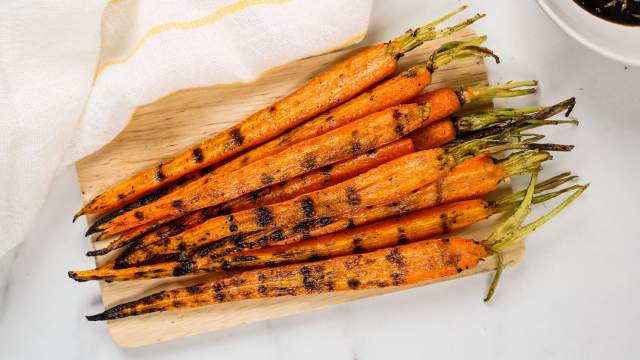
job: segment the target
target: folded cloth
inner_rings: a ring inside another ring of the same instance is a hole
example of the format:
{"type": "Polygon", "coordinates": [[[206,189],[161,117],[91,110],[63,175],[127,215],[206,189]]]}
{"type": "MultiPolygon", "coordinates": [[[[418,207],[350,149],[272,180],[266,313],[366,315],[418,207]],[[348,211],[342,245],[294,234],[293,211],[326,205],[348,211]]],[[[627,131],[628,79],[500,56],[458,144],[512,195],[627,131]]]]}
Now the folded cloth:
{"type": "Polygon", "coordinates": [[[252,80],[268,69],[299,58],[316,54],[353,43],[364,37],[369,21],[372,0],[297,0],[193,0],[189,1],[147,0],[76,1],[7,0],[0,2],[0,229],[0,255],[23,240],[47,194],[49,186],[58,170],[95,151],[113,139],[127,124],[136,106],[146,104],[180,89],[252,80]]]}

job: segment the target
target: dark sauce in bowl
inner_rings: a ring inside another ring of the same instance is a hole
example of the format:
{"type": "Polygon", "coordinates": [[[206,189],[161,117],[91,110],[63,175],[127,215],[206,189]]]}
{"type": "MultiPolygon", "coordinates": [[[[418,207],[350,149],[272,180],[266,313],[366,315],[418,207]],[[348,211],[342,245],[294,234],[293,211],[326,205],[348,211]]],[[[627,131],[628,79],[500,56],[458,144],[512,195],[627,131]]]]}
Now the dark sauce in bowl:
{"type": "Polygon", "coordinates": [[[573,1],[592,14],[605,20],[619,24],[631,26],[640,26],[640,0],[575,0],[573,1]]]}

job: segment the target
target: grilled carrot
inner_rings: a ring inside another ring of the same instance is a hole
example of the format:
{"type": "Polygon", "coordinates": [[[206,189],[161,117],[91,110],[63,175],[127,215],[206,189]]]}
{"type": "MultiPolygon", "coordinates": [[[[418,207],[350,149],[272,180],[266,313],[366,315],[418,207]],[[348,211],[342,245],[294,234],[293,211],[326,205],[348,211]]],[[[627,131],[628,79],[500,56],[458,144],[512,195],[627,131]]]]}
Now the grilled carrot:
{"type": "Polygon", "coordinates": [[[525,236],[548,221],[581,195],[587,187],[583,186],[550,212],[526,226],[521,226],[528,215],[536,180],[534,175],[523,201],[513,214],[486,239],[482,241],[460,238],[438,239],[425,240],[361,254],[343,256],[315,262],[251,270],[217,280],[177,289],[159,292],[130,302],[114,306],[101,313],[86,317],[91,321],[110,320],[156,312],[176,310],[226,302],[287,296],[294,296],[415,284],[429,280],[449,277],[475,267],[477,263],[492,254],[498,255],[498,270],[485,301],[493,295],[502,269],[501,252],[506,248],[522,241],[525,236]]]}
{"type": "Polygon", "coordinates": [[[302,232],[307,227],[318,222],[328,225],[330,216],[347,213],[363,207],[385,204],[424,186],[445,175],[456,160],[441,149],[437,148],[412,153],[383,164],[360,175],[332,186],[302,195],[290,200],[213,218],[176,236],[151,244],[144,248],[125,253],[117,262],[117,267],[124,267],[142,263],[161,254],[169,254],[176,253],[230,236],[266,230],[293,224],[302,232]]]}
{"type": "MultiPolygon", "coordinates": [[[[285,202],[232,214],[226,217],[216,217],[175,237],[151,244],[141,249],[131,249],[118,259],[117,267],[125,267],[141,264],[155,258],[163,258],[169,255],[185,258],[190,256],[195,248],[211,243],[216,252],[222,249],[219,245],[231,241],[236,248],[246,245],[244,240],[246,236],[252,236],[256,232],[281,227],[292,227],[293,232],[304,234],[314,227],[330,225],[335,217],[384,204],[387,204],[440,178],[454,165],[473,154],[483,151],[486,144],[498,151],[511,148],[521,148],[527,142],[505,143],[507,147],[496,147],[494,138],[487,138],[470,141],[451,148],[445,153],[440,149],[427,150],[408,155],[385,164],[344,182],[322,190],[306,194],[285,202]],[[408,162],[413,163],[415,159],[420,159],[420,164],[412,168],[408,162]],[[269,221],[260,219],[266,214],[269,221]]],[[[547,159],[548,154],[541,154],[542,159],[547,159]]]]}
{"type": "MultiPolygon", "coordinates": [[[[68,273],[70,277],[78,281],[96,280],[119,281],[156,278],[171,276],[241,268],[271,266],[345,255],[356,252],[363,252],[401,244],[461,229],[485,219],[497,213],[508,210],[526,194],[521,192],[509,195],[498,201],[487,201],[478,199],[456,202],[433,208],[421,210],[410,214],[359,227],[335,234],[327,235],[291,244],[244,252],[238,255],[226,256],[215,259],[206,257],[182,262],[170,262],[122,269],[106,268],[68,273]]],[[[548,190],[575,178],[567,174],[562,174],[537,185],[535,189],[536,193],[548,190]]],[[[546,201],[568,191],[575,190],[575,186],[534,197],[533,203],[546,201]]]]}
{"type": "MultiPolygon", "coordinates": [[[[233,212],[251,207],[268,204],[288,199],[294,196],[317,189],[321,186],[326,186],[336,183],[336,179],[346,179],[372,167],[378,163],[372,160],[365,162],[359,160],[374,158],[380,160],[386,160],[384,147],[375,151],[375,155],[371,155],[372,150],[368,151],[366,157],[361,156],[336,165],[332,171],[328,172],[326,166],[322,170],[300,176],[284,183],[275,185],[270,188],[255,191],[242,197],[220,205],[196,211],[163,227],[158,226],[174,219],[171,216],[158,221],[139,226],[127,232],[103,249],[87,252],[88,256],[103,255],[111,251],[136,241],[138,247],[175,235],[183,230],[199,224],[210,218],[221,214],[225,211],[233,212]],[[259,198],[265,193],[270,194],[264,200],[259,198]],[[141,234],[148,232],[141,240],[141,234]],[[302,182],[305,186],[297,186],[302,182]],[[351,172],[345,172],[349,168],[351,172]]],[[[454,139],[457,134],[457,125],[450,120],[444,120],[437,123],[421,128],[409,135],[417,149],[422,150],[440,146],[454,139]]],[[[457,92],[459,97],[463,99],[465,103],[494,96],[509,97],[524,95],[535,92],[534,88],[516,89],[521,87],[538,85],[536,81],[524,81],[510,84],[485,87],[468,87],[457,92]]],[[[430,94],[420,96],[420,101],[424,102],[438,97],[430,94]]],[[[463,118],[465,126],[471,124],[480,129],[482,125],[463,118]]],[[[530,113],[514,110],[509,112],[512,116],[521,116],[530,113]]],[[[514,120],[505,115],[500,115],[502,120],[514,120]]],[[[98,221],[92,228],[104,223],[106,221],[98,221]]],[[[485,123],[491,125],[497,122],[493,120],[485,123]]],[[[478,122],[484,121],[480,116],[478,122]]],[[[482,113],[486,116],[491,114],[482,113]]],[[[109,216],[109,220],[114,216],[109,216]]]]}
{"type": "MultiPolygon", "coordinates": [[[[389,143],[426,124],[444,118],[460,109],[460,100],[453,91],[445,92],[435,95],[439,99],[431,117],[431,107],[429,102],[420,105],[412,104],[398,105],[364,117],[319,136],[295,144],[278,153],[261,159],[230,173],[209,174],[192,182],[184,188],[166,195],[152,203],[121,215],[98,227],[99,230],[112,233],[121,231],[168,216],[175,216],[209,206],[213,206],[259,189],[264,188],[317,168],[345,159],[389,143]]],[[[457,42],[455,47],[443,45],[446,50],[435,52],[442,54],[475,54],[489,52],[467,42],[457,42]]]]}
{"type": "MultiPolygon", "coordinates": [[[[244,245],[246,236],[256,236],[251,232],[267,230],[274,227],[295,225],[293,231],[304,234],[311,228],[318,225],[326,226],[333,221],[329,217],[338,215],[367,206],[371,207],[377,204],[359,204],[356,208],[353,204],[345,205],[344,201],[329,192],[317,192],[288,201],[273,206],[279,211],[277,221],[261,226],[257,218],[263,207],[259,207],[254,211],[246,211],[230,215],[226,218],[220,217],[211,219],[195,228],[177,236],[149,245],[143,249],[129,249],[119,261],[119,267],[127,267],[145,262],[162,254],[166,255],[178,251],[184,255],[195,247],[228,237],[227,241],[232,241],[238,248],[242,242],[244,245]],[[314,207],[311,216],[307,214],[303,217],[297,209],[305,206],[304,202],[309,199],[323,199],[325,205],[317,214],[314,207]],[[337,201],[338,207],[332,207],[331,203],[337,201]]],[[[503,134],[459,144],[449,149],[450,160],[443,162],[448,165],[479,151],[488,144],[492,151],[505,150],[529,145],[529,141],[523,141],[515,143],[506,143],[500,147],[493,146],[495,142],[495,136],[506,136],[503,134]]],[[[394,189],[391,182],[377,186],[370,186],[367,190],[378,189],[397,193],[401,187],[394,189]]],[[[564,146],[552,146],[548,149],[566,151],[572,148],[564,146]]],[[[337,190],[341,186],[352,187],[348,181],[334,186],[337,190]]],[[[365,177],[368,173],[351,180],[358,181],[365,177]]],[[[506,135],[514,129],[507,129],[506,135]]],[[[387,198],[388,203],[394,198],[387,198]]],[[[545,148],[538,145],[534,148],[545,148]]],[[[344,193],[343,189],[337,193],[344,193]]],[[[394,180],[401,179],[397,176],[394,180]]],[[[368,172],[376,172],[374,169],[368,172]]]]}
{"type": "Polygon", "coordinates": [[[135,241],[137,248],[143,247],[157,241],[172,236],[200,224],[209,219],[223,214],[236,212],[260,206],[272,204],[293,198],[299,195],[336,184],[398,157],[408,154],[414,151],[413,141],[409,139],[401,139],[397,141],[353,158],[299,176],[287,181],[240,197],[220,205],[198,210],[138,238],[130,236],[135,234],[142,225],[124,233],[121,237],[113,241],[105,248],[87,253],[88,256],[102,255],[135,241]]]}
{"type": "Polygon", "coordinates": [[[350,99],[369,87],[396,71],[399,58],[424,42],[446,36],[473,23],[484,15],[477,15],[457,25],[436,31],[436,26],[465,8],[462,8],[418,29],[406,33],[389,42],[370,47],[314,77],[299,89],[274,104],[255,113],[231,128],[219,133],[171,159],[163,162],[159,165],[145,170],[130,178],[108,189],[84,206],[74,217],[116,209],[176,180],[189,173],[215,164],[253,146],[265,142],[300,123],[350,99]]]}

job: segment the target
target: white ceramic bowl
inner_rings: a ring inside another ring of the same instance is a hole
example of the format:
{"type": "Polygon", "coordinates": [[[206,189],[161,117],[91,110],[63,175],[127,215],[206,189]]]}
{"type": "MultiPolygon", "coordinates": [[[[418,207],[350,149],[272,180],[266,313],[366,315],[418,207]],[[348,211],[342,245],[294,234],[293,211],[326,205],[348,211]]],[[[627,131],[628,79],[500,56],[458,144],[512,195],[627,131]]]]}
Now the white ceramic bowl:
{"type": "Polygon", "coordinates": [[[539,4],[552,20],[571,36],[584,45],[608,57],[630,65],[640,66],[640,26],[625,26],[606,21],[595,16],[583,9],[572,0],[538,0],[539,4]]]}

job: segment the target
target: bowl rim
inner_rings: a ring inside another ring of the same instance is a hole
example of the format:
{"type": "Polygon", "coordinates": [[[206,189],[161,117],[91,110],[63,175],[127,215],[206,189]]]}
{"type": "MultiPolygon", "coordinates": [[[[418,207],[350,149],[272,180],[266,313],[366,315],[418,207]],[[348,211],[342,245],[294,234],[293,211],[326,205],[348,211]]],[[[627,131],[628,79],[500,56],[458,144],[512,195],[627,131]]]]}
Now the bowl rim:
{"type": "Polygon", "coordinates": [[[579,42],[591,49],[605,56],[625,64],[636,66],[640,66],[640,56],[638,59],[630,58],[626,56],[615,53],[600,46],[588,40],[571,27],[550,8],[546,0],[537,0],[538,4],[549,17],[564,31],[579,42]]]}

